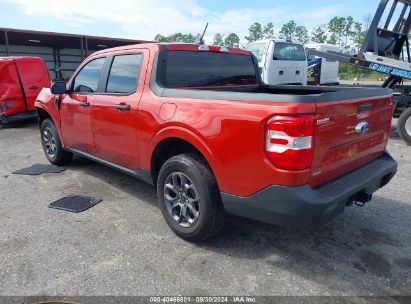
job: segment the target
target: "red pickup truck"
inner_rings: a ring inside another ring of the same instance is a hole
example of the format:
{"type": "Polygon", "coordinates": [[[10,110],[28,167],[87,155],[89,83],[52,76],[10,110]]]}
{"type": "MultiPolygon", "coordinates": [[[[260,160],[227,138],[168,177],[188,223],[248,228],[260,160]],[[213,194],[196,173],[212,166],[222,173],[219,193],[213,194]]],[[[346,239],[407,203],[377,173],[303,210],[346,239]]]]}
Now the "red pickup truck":
{"type": "Polygon", "coordinates": [[[67,164],[74,154],[86,157],[137,177],[156,186],[161,210],[166,221],[173,231],[183,238],[194,241],[206,239],[219,230],[227,213],[285,226],[311,227],[328,222],[354,202],[362,204],[370,200],[373,192],[387,184],[396,172],[397,164],[385,150],[390,133],[393,104],[390,92],[385,89],[378,89],[295,86],[268,86],[261,83],[256,59],[250,52],[238,49],[194,44],[169,44],[153,43],[109,49],[97,52],[84,61],[67,84],[60,82],[53,83],[51,89],[43,89],[36,102],[44,151],[50,163],[61,165],[67,164]]]}
{"type": "Polygon", "coordinates": [[[50,87],[50,82],[49,73],[42,58],[35,57],[0,57],[0,124],[5,124],[12,123],[19,120],[36,118],[37,114],[34,105],[36,98],[43,87],[50,87]]]}

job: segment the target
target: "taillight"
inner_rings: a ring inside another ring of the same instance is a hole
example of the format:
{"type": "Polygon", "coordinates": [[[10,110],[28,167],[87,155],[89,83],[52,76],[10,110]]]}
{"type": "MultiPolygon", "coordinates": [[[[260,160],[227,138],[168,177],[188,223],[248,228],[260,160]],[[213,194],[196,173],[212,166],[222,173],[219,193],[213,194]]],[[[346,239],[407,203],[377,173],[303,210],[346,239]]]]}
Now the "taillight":
{"type": "Polygon", "coordinates": [[[269,159],[277,168],[289,170],[301,170],[309,168],[311,166],[313,155],[314,118],[311,116],[275,116],[267,122],[266,131],[266,154],[269,159]]]}

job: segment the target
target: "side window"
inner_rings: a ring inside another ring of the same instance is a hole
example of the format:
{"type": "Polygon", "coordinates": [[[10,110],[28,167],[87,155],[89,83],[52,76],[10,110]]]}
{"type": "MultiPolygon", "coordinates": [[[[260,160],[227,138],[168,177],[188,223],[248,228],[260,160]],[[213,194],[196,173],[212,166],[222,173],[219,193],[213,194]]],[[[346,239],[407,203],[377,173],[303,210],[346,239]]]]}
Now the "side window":
{"type": "Polygon", "coordinates": [[[143,54],[131,54],[129,55],[123,55],[115,56],[113,60],[108,79],[106,91],[108,93],[118,93],[129,94],[135,92],[137,87],[137,83],[139,78],[143,54]]]}
{"type": "Polygon", "coordinates": [[[266,44],[264,43],[256,43],[247,47],[246,50],[247,50],[253,53],[256,57],[259,63],[262,61],[265,50],[266,44]]]}
{"type": "Polygon", "coordinates": [[[77,75],[74,80],[73,85],[73,92],[93,93],[97,92],[99,82],[101,74],[102,74],[103,68],[105,62],[105,58],[98,58],[87,63],[77,75]]]}

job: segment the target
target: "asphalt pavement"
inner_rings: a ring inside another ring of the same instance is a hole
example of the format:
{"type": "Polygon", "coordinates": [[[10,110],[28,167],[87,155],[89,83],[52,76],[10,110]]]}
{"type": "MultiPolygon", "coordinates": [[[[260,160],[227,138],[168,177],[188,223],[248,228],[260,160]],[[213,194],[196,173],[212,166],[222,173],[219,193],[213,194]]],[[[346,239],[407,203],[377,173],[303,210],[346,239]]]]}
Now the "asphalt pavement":
{"type": "Polygon", "coordinates": [[[335,222],[314,231],[284,230],[274,226],[231,216],[221,235],[201,244],[192,244],[182,240],[173,234],[164,221],[158,208],[154,188],[131,177],[88,160],[76,158],[63,173],[34,176],[13,175],[12,171],[38,163],[47,163],[41,147],[38,125],[29,123],[0,130],[0,295],[240,295],[411,295],[411,148],[399,139],[394,129],[388,148],[399,164],[399,171],[390,184],[376,193],[373,200],[364,207],[350,207],[335,222]],[[76,214],[48,208],[49,203],[69,194],[91,195],[103,198],[103,202],[85,212],[76,214]]]}

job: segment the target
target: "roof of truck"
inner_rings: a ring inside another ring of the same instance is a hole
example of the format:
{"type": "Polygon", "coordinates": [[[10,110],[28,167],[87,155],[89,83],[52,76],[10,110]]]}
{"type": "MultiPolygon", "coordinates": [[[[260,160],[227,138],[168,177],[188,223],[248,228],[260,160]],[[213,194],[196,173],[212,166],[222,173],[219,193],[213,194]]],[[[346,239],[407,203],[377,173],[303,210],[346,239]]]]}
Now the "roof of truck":
{"type": "Polygon", "coordinates": [[[206,51],[227,53],[247,55],[251,54],[250,52],[239,48],[234,48],[204,44],[180,43],[173,43],[155,42],[150,43],[146,43],[129,45],[118,47],[106,49],[93,53],[93,56],[96,55],[114,52],[131,50],[136,49],[154,49],[158,50],[163,45],[167,50],[174,51],[206,51]]]}
{"type": "Polygon", "coordinates": [[[34,59],[39,60],[43,60],[42,58],[33,56],[10,56],[6,57],[0,57],[0,61],[6,61],[17,60],[34,59]]]}

